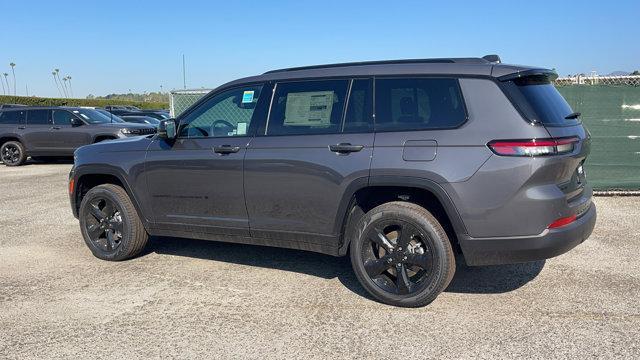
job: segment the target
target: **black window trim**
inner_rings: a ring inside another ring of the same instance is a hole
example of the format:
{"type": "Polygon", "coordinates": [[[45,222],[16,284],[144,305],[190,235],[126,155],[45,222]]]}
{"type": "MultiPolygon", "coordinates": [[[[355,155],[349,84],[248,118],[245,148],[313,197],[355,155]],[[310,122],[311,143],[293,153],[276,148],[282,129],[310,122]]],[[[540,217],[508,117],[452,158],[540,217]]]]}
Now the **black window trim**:
{"type": "Polygon", "coordinates": [[[373,103],[374,133],[405,132],[422,131],[437,131],[456,130],[466,125],[469,120],[469,114],[464,95],[464,93],[460,84],[460,79],[465,78],[474,78],[472,77],[459,76],[446,74],[428,75],[397,75],[392,75],[373,76],[374,85],[373,83],[373,103]],[[393,79],[419,79],[423,79],[442,78],[455,80],[459,91],[464,113],[464,121],[457,125],[452,127],[435,128],[427,129],[414,129],[396,130],[392,129],[386,130],[378,130],[376,124],[377,117],[376,110],[376,84],[378,79],[382,80],[393,79]]]}
{"type": "Polygon", "coordinates": [[[175,120],[177,124],[177,134],[176,139],[186,140],[193,139],[215,139],[238,138],[251,138],[255,136],[256,128],[252,125],[254,116],[259,104],[260,98],[262,98],[263,90],[268,86],[269,82],[267,81],[260,81],[234,85],[214,90],[197,101],[195,103],[182,113],[175,120]],[[186,137],[180,136],[183,125],[184,127],[183,120],[201,106],[210,100],[210,99],[228,91],[254,86],[252,87],[261,86],[261,94],[251,117],[251,121],[246,135],[242,136],[208,136],[186,137]]]}

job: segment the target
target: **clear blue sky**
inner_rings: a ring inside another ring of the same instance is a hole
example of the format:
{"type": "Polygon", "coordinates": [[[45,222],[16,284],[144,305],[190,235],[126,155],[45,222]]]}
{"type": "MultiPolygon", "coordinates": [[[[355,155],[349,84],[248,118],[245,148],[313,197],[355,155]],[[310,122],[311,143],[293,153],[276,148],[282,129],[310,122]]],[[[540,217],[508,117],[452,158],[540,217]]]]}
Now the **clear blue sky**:
{"type": "Polygon", "coordinates": [[[57,92],[51,73],[53,68],[61,68],[61,75],[71,75],[75,96],[102,95],[109,93],[156,91],[182,87],[181,58],[184,52],[187,60],[187,88],[214,87],[235,78],[257,74],[273,68],[336,62],[407,58],[480,56],[491,53],[499,54],[504,62],[538,65],[557,69],[561,75],[596,70],[602,74],[618,70],[632,71],[640,68],[640,1],[468,1],[330,1],[205,1],[83,1],[4,1],[0,2],[0,72],[10,72],[9,62],[14,61],[19,94],[24,94],[27,83],[30,93],[40,96],[55,96],[57,92]]]}

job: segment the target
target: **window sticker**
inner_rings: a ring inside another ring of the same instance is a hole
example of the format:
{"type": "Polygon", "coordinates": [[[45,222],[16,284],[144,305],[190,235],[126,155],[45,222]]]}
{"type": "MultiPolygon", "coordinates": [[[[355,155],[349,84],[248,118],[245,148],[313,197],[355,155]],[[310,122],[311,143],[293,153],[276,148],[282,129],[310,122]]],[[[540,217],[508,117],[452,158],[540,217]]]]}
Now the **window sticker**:
{"type": "Polygon", "coordinates": [[[247,131],[247,123],[245,122],[239,122],[237,125],[237,130],[236,128],[237,135],[246,135],[247,131]]]}
{"type": "Polygon", "coordinates": [[[254,91],[244,91],[243,93],[242,102],[243,104],[248,103],[252,103],[254,98],[254,91]]]}
{"type": "Polygon", "coordinates": [[[287,95],[284,124],[286,126],[302,126],[325,127],[329,126],[334,99],[334,91],[319,91],[313,92],[290,93],[287,95]]]}

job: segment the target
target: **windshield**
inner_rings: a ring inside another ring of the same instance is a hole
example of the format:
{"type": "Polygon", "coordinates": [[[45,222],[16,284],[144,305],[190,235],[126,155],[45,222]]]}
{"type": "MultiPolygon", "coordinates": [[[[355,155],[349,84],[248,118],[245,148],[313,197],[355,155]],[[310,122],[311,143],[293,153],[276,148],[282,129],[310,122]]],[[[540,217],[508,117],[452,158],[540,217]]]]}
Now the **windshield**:
{"type": "Polygon", "coordinates": [[[122,118],[107,111],[102,109],[96,109],[94,110],[112,119],[112,122],[117,123],[121,123],[125,122],[122,118]]]}
{"type": "Polygon", "coordinates": [[[76,109],[71,111],[76,115],[80,117],[85,121],[91,124],[109,123],[113,122],[110,117],[99,112],[93,109],[76,109]]]}
{"type": "Polygon", "coordinates": [[[577,117],[569,118],[565,118],[574,112],[566,101],[547,77],[541,76],[530,76],[521,78],[514,81],[516,87],[524,97],[537,116],[535,120],[547,126],[561,126],[574,125],[580,123],[577,117]]]}

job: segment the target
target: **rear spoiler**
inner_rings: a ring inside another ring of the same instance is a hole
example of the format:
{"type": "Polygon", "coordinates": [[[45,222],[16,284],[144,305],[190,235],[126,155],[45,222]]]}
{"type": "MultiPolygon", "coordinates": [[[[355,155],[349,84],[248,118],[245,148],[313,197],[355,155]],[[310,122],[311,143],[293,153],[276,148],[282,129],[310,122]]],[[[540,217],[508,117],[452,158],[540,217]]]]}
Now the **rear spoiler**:
{"type": "Polygon", "coordinates": [[[554,81],[558,78],[558,74],[553,70],[540,68],[538,69],[532,69],[514,72],[515,73],[505,75],[498,77],[498,80],[503,81],[509,81],[524,77],[537,76],[542,76],[547,77],[550,81],[554,81]]]}

